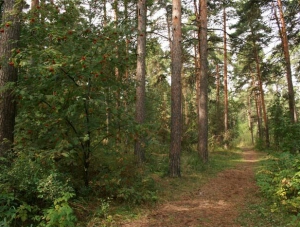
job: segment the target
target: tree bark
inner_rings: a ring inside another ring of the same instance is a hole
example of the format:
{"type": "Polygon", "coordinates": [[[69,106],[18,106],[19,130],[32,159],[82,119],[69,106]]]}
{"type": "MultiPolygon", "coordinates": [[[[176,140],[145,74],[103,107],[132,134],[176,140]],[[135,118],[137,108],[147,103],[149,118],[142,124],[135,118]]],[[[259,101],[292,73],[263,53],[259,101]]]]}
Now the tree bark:
{"type": "Polygon", "coordinates": [[[286,76],[288,88],[289,109],[291,122],[293,123],[297,122],[297,114],[295,106],[294,87],[293,89],[292,75],[291,64],[290,60],[289,47],[284,16],[281,0],[277,0],[278,10],[279,8],[280,21],[280,25],[279,23],[279,19],[278,19],[276,11],[274,11],[275,16],[279,30],[282,44],[282,47],[284,55],[286,70],[286,76]]]}
{"type": "Polygon", "coordinates": [[[227,35],[226,30],[227,32],[226,23],[227,17],[226,13],[226,9],[224,5],[223,12],[223,32],[224,50],[224,134],[224,143],[225,149],[227,149],[229,144],[228,145],[229,134],[228,129],[229,131],[228,122],[228,81],[227,83],[228,78],[228,74],[227,57],[227,35]]]}
{"type": "Polygon", "coordinates": [[[263,84],[262,79],[260,67],[260,61],[256,45],[256,42],[254,42],[254,50],[256,65],[257,81],[258,79],[260,95],[261,105],[263,113],[264,124],[265,142],[267,147],[269,147],[270,143],[269,138],[269,131],[267,114],[266,109],[265,103],[264,96],[263,84]]]}
{"type": "Polygon", "coordinates": [[[260,140],[263,140],[262,128],[261,117],[261,109],[260,100],[260,96],[259,92],[255,92],[254,96],[255,100],[256,107],[257,119],[257,128],[258,136],[260,140]]]}
{"type": "Polygon", "coordinates": [[[35,9],[39,4],[39,0],[32,0],[31,3],[31,9],[35,9]]]}
{"type": "Polygon", "coordinates": [[[208,59],[207,38],[207,0],[200,0],[199,4],[200,6],[200,28],[199,26],[200,32],[199,40],[200,60],[200,78],[199,82],[200,82],[199,113],[198,137],[198,154],[205,164],[208,160],[208,64],[207,57],[208,59]]]}
{"type": "Polygon", "coordinates": [[[172,31],[173,35],[172,50],[171,52],[172,56],[172,67],[171,90],[171,139],[169,159],[169,171],[170,177],[181,177],[180,166],[181,139],[182,130],[181,95],[181,80],[182,58],[182,46],[181,41],[182,41],[181,18],[181,0],[173,0],[172,3],[172,31]]]}
{"type": "MultiPolygon", "coordinates": [[[[145,70],[146,66],[145,67],[146,47],[146,0],[138,0],[137,8],[138,26],[137,49],[137,63],[136,80],[137,84],[136,91],[136,114],[135,119],[138,124],[142,125],[145,120],[145,74],[146,74],[145,70]]],[[[134,152],[136,156],[137,162],[141,164],[145,160],[144,154],[143,143],[143,139],[141,135],[137,135],[135,143],[134,152]]]]}
{"type": "Polygon", "coordinates": [[[220,99],[220,74],[219,69],[219,65],[217,62],[216,67],[216,108],[217,112],[219,111],[220,99]]]}
{"type": "Polygon", "coordinates": [[[253,129],[252,114],[252,106],[251,99],[251,95],[249,95],[248,98],[248,108],[247,112],[248,116],[248,125],[251,135],[251,141],[252,145],[254,144],[253,129]]]}
{"type": "MultiPolygon", "coordinates": [[[[4,25],[4,31],[0,37],[0,54],[1,58],[0,79],[0,87],[3,88],[9,83],[17,81],[17,70],[14,66],[11,60],[12,54],[12,50],[17,48],[20,35],[20,21],[19,16],[21,12],[21,6],[15,7],[15,0],[6,0],[3,4],[2,21],[4,25]]],[[[10,89],[6,89],[0,92],[0,157],[6,155],[12,147],[12,144],[14,140],[14,130],[16,110],[16,104],[14,98],[13,91],[10,89]]]]}

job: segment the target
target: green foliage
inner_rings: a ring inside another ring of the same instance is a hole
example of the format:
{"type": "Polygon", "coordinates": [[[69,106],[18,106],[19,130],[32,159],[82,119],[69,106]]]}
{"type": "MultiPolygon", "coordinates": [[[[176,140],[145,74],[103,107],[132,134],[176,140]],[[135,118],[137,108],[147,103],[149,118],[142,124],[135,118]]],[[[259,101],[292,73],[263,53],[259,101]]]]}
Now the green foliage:
{"type": "Polygon", "coordinates": [[[291,123],[288,110],[283,107],[285,103],[280,96],[276,96],[271,105],[269,109],[270,113],[270,131],[273,138],[275,147],[280,150],[286,152],[290,152],[294,153],[300,150],[300,143],[299,139],[300,135],[300,123],[291,123]]]}
{"type": "Polygon", "coordinates": [[[226,144],[229,145],[233,145],[235,139],[238,138],[239,134],[239,123],[241,117],[240,114],[241,109],[244,107],[242,103],[238,101],[233,100],[233,99],[229,101],[228,126],[229,127],[227,132],[224,131],[224,107],[223,103],[218,103],[213,100],[209,104],[213,106],[209,109],[209,132],[211,136],[210,143],[214,146],[221,146],[226,144]]]}
{"type": "Polygon", "coordinates": [[[76,218],[71,207],[69,206],[68,201],[70,199],[75,195],[71,193],[64,193],[62,197],[55,199],[52,207],[45,210],[44,213],[43,222],[38,226],[53,227],[70,227],[75,226],[76,218]]]}
{"type": "Polygon", "coordinates": [[[122,203],[125,202],[129,204],[134,205],[145,203],[152,203],[156,201],[156,190],[154,182],[150,176],[148,176],[145,170],[137,165],[135,160],[131,153],[130,154],[126,154],[115,152],[108,152],[99,157],[102,161],[102,165],[97,167],[94,171],[99,172],[91,184],[91,186],[95,194],[104,196],[104,195],[114,199],[122,203]]]}
{"type": "Polygon", "coordinates": [[[257,176],[257,180],[263,194],[272,201],[272,205],[271,210],[274,212],[282,212],[282,210],[291,214],[293,214],[292,219],[294,221],[300,221],[300,209],[299,211],[300,204],[300,170],[299,166],[300,162],[300,155],[294,155],[287,152],[278,154],[274,154],[264,161],[262,169],[258,172],[257,176]]]}
{"type": "Polygon", "coordinates": [[[12,193],[8,194],[9,193],[1,193],[0,196],[0,226],[8,227],[13,222],[17,215],[17,209],[18,203],[12,193]]]}
{"type": "Polygon", "coordinates": [[[49,209],[54,202],[56,207],[61,205],[65,207],[58,210],[65,209],[66,205],[58,201],[66,201],[71,197],[68,195],[73,195],[74,190],[71,185],[67,176],[59,172],[55,167],[53,160],[41,159],[38,154],[32,151],[26,153],[23,149],[17,156],[10,166],[2,165],[0,175],[0,195],[1,211],[0,217],[3,221],[2,225],[15,226],[26,226],[32,224],[37,225],[42,223],[46,216],[42,211],[49,209]]]}

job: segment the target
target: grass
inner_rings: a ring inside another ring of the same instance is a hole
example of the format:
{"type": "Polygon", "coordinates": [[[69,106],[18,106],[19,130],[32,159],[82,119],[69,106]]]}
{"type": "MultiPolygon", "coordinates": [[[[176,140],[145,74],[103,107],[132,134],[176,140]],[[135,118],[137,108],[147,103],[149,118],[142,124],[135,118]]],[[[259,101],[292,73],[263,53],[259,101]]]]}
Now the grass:
{"type": "Polygon", "coordinates": [[[299,227],[299,224],[293,223],[295,224],[286,224],[288,223],[292,223],[291,216],[286,214],[285,212],[271,212],[271,205],[269,201],[261,196],[262,195],[258,195],[257,199],[255,201],[251,200],[248,200],[248,205],[242,212],[240,216],[237,221],[241,226],[242,227],[299,227]]]}

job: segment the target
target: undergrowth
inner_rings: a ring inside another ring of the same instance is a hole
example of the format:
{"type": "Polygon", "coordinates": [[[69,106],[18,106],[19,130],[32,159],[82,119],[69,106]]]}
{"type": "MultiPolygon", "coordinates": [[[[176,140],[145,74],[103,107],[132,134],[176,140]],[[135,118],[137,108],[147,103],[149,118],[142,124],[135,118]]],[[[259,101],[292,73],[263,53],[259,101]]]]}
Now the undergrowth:
{"type": "MultiPolygon", "coordinates": [[[[277,221],[280,224],[275,224],[271,226],[300,226],[296,224],[300,222],[300,154],[291,154],[287,152],[283,152],[281,153],[273,153],[263,160],[257,173],[257,182],[263,195],[266,199],[263,208],[260,209],[262,215],[273,213],[270,215],[277,218],[271,218],[273,222],[277,221]]],[[[255,214],[259,214],[257,210],[255,214]]]]}

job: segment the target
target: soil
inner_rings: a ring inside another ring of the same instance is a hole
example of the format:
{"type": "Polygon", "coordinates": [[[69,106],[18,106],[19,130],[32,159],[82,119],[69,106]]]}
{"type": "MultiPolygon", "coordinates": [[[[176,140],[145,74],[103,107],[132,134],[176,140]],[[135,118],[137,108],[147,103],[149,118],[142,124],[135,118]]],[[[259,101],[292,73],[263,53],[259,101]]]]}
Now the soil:
{"type": "Polygon", "coordinates": [[[254,150],[244,149],[242,155],[243,161],[235,166],[236,167],[221,172],[214,178],[210,180],[205,184],[200,186],[198,190],[193,192],[188,195],[184,195],[180,200],[170,202],[160,205],[154,210],[150,211],[148,215],[138,220],[121,224],[118,226],[127,227],[237,227],[242,226],[237,222],[237,218],[246,207],[249,200],[255,200],[258,194],[258,188],[255,182],[254,172],[255,164],[258,160],[259,156],[254,150]]]}

